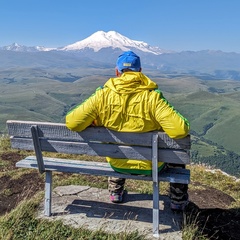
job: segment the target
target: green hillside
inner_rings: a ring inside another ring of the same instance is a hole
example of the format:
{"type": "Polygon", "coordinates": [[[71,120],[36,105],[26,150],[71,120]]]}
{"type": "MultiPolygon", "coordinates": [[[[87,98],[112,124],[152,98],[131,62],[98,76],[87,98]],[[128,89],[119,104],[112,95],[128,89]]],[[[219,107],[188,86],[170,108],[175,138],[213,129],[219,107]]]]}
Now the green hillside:
{"type": "MultiPolygon", "coordinates": [[[[185,75],[163,74],[157,71],[147,70],[144,72],[151,78],[157,82],[159,87],[171,104],[190,120],[191,128],[191,133],[193,137],[192,145],[193,161],[214,165],[231,174],[239,176],[240,172],[240,156],[239,140],[240,124],[239,120],[240,114],[239,108],[240,102],[240,81],[226,80],[203,80],[194,76],[185,75]]],[[[50,69],[30,68],[14,68],[0,71],[0,82],[1,86],[0,91],[0,132],[6,132],[5,123],[7,119],[29,120],[63,122],[67,111],[91,95],[97,87],[103,85],[110,77],[114,77],[114,69],[94,68],[82,68],[60,69],[54,68],[50,69]]]]}
{"type": "MultiPolygon", "coordinates": [[[[221,95],[213,93],[205,92],[199,92],[188,95],[185,99],[184,98],[181,102],[184,106],[185,109],[187,109],[192,128],[199,136],[203,136],[207,139],[217,143],[224,146],[228,149],[240,153],[240,149],[236,148],[236,144],[235,140],[238,138],[237,133],[240,132],[240,125],[238,120],[240,116],[239,107],[239,102],[234,99],[227,97],[223,94],[221,95]]],[[[240,92],[239,95],[240,98],[240,92]]]]}
{"type": "MultiPolygon", "coordinates": [[[[77,70],[81,73],[84,72],[84,75],[75,75],[74,79],[69,78],[70,74],[66,72],[66,70],[51,71],[35,69],[15,69],[12,71],[0,71],[0,82],[1,86],[0,91],[0,108],[1,112],[0,117],[0,132],[5,132],[5,123],[7,119],[14,119],[31,120],[63,122],[65,114],[74,104],[78,104],[91,95],[92,92],[99,86],[103,84],[108,77],[100,76],[96,76],[92,77],[89,72],[82,69],[77,70]]],[[[107,74],[106,70],[103,74],[107,74]]]]}

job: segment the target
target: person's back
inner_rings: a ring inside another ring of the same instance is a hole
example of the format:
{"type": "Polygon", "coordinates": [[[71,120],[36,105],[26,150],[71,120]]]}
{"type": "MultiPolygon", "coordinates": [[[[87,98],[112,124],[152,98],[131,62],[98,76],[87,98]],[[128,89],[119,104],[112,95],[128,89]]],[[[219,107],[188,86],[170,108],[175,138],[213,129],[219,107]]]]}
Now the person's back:
{"type": "MultiPolygon", "coordinates": [[[[187,135],[189,131],[189,124],[187,120],[169,104],[158,89],[157,84],[141,73],[141,68],[140,59],[135,53],[128,51],[119,56],[117,61],[116,78],[111,78],[105,83],[104,87],[98,88],[92,96],[82,104],[78,106],[67,114],[66,119],[66,124],[69,129],[76,131],[81,131],[90,125],[103,126],[116,131],[129,132],[147,132],[157,130],[164,131],[172,138],[181,138],[187,135]]],[[[151,174],[151,161],[139,161],[126,159],[124,160],[106,158],[115,171],[136,174],[151,174]]],[[[122,201],[122,196],[124,187],[125,179],[119,179],[113,178],[109,180],[109,189],[111,193],[111,201],[118,202],[122,201]]],[[[163,164],[159,162],[159,171],[163,168],[163,164]]]]}

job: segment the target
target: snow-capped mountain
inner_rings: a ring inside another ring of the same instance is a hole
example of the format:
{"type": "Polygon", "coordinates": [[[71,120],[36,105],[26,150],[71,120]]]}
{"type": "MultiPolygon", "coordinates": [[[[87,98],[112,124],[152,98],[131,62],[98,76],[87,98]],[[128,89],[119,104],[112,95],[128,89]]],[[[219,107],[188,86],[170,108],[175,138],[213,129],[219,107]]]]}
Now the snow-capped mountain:
{"type": "Polygon", "coordinates": [[[40,46],[36,46],[30,47],[22,45],[20,45],[17,43],[13,43],[13,44],[0,48],[2,50],[14,51],[19,52],[31,52],[46,51],[50,51],[55,49],[52,48],[47,48],[40,46]]]}
{"type": "Polygon", "coordinates": [[[157,55],[168,52],[158,47],[151,46],[145,42],[141,41],[131,40],[130,38],[126,37],[115,31],[103,32],[105,31],[97,31],[88,37],[82,40],[66,46],[57,48],[50,48],[42,47],[38,46],[30,47],[25,46],[14,43],[11,45],[0,48],[0,50],[5,50],[21,52],[28,52],[49,51],[53,50],[64,51],[77,51],[89,49],[95,52],[99,52],[101,50],[106,48],[119,49],[125,51],[135,49],[142,52],[157,55]]]}
{"type": "Polygon", "coordinates": [[[59,50],[70,51],[78,51],[86,48],[93,49],[95,53],[104,48],[109,48],[109,47],[114,49],[118,48],[122,50],[122,51],[126,51],[131,49],[134,48],[147,53],[151,53],[157,55],[161,54],[166,51],[163,50],[158,47],[153,47],[146,43],[142,41],[140,41],[132,40],[126,37],[115,31],[103,32],[105,31],[98,31],[93,34],[85,39],[59,49],[59,50]]]}
{"type": "Polygon", "coordinates": [[[23,46],[16,43],[4,47],[0,47],[0,67],[4,68],[24,66],[45,67],[83,67],[109,68],[113,68],[117,58],[123,51],[132,50],[141,57],[141,63],[144,69],[149,68],[154,69],[166,73],[188,73],[192,75],[206,74],[211,74],[214,79],[229,79],[240,80],[240,53],[226,53],[219,51],[204,50],[195,52],[191,51],[176,52],[163,50],[158,47],[153,47],[142,41],[132,40],[114,31],[105,32],[99,31],[80,41],[60,48],[49,48],[36,46],[32,47],[23,46]]]}

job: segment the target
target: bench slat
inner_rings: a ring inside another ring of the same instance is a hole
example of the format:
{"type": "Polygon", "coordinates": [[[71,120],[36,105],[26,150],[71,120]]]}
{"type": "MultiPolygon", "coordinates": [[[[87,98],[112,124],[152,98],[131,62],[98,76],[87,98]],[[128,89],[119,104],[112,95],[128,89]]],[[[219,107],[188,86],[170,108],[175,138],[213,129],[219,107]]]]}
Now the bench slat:
{"type": "MultiPolygon", "coordinates": [[[[71,142],[57,141],[53,141],[44,139],[40,139],[42,151],[52,152],[56,152],[72,154],[85,154],[95,156],[107,156],[115,158],[126,158],[130,159],[151,160],[152,156],[151,148],[147,147],[129,146],[123,146],[114,144],[94,143],[71,142]]],[[[168,163],[185,164],[190,164],[189,153],[183,150],[167,149],[159,149],[159,161],[163,161],[168,163]]],[[[34,150],[33,146],[32,139],[20,138],[11,138],[11,143],[13,148],[16,148],[30,150],[34,150]]]]}
{"type": "MultiPolygon", "coordinates": [[[[90,127],[81,132],[73,132],[66,128],[65,124],[45,122],[18,121],[12,120],[8,120],[7,122],[9,135],[19,137],[30,138],[32,137],[30,129],[32,125],[37,125],[39,129],[39,136],[44,137],[51,140],[80,141],[82,142],[97,141],[115,143],[124,143],[127,145],[135,145],[152,146],[152,136],[153,132],[141,133],[130,133],[118,132],[107,129],[103,127],[90,127]]],[[[182,139],[174,139],[170,138],[167,134],[163,132],[159,132],[159,147],[162,148],[187,149],[190,149],[190,135],[182,139]]]]}
{"type": "MultiPolygon", "coordinates": [[[[143,180],[148,181],[152,181],[152,176],[135,175],[118,173],[113,170],[108,163],[99,162],[83,161],[66,159],[52,158],[44,157],[45,171],[53,171],[73,173],[82,174],[92,175],[111,176],[123,178],[143,180]]],[[[176,182],[180,183],[189,184],[190,180],[190,171],[187,169],[168,168],[159,174],[159,181],[170,182],[176,182]]],[[[34,156],[30,156],[16,163],[16,167],[38,169],[36,157],[34,156]]]]}

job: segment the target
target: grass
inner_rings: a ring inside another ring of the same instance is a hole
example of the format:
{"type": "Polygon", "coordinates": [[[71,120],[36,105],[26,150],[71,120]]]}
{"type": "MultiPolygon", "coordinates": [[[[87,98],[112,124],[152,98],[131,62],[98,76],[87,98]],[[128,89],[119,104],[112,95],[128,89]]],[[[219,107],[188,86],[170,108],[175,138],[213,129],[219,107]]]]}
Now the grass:
{"type": "Polygon", "coordinates": [[[185,240],[207,240],[210,239],[199,230],[198,224],[196,219],[190,224],[188,224],[186,219],[184,219],[184,226],[182,234],[182,239],[185,240]]]}

